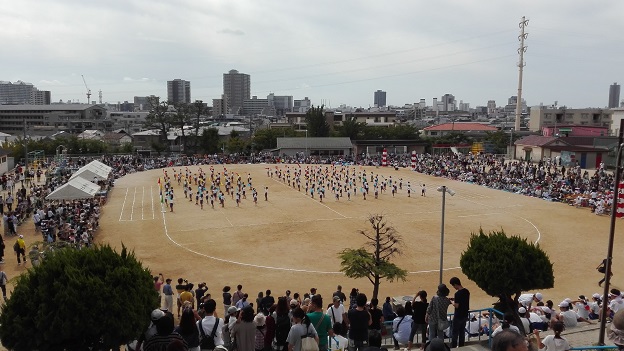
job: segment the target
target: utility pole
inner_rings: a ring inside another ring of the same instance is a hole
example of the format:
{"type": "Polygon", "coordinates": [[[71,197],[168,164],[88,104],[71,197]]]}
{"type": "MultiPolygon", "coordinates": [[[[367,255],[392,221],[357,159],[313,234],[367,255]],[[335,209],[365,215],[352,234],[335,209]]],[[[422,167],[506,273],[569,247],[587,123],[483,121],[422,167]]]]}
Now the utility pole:
{"type": "Polygon", "coordinates": [[[24,158],[25,162],[24,167],[24,172],[28,165],[28,149],[26,137],[26,119],[27,118],[23,117],[23,133],[24,153],[24,158]]]}
{"type": "Polygon", "coordinates": [[[522,110],[522,89],[523,73],[523,69],[525,65],[524,60],[524,54],[527,50],[527,46],[525,46],[525,40],[528,36],[528,33],[525,33],[525,29],[529,21],[523,16],[519,24],[520,32],[518,38],[520,42],[520,46],[518,50],[519,56],[519,61],[518,65],[519,69],[518,88],[516,109],[515,124],[515,130],[520,131],[521,118],[522,110]]]}

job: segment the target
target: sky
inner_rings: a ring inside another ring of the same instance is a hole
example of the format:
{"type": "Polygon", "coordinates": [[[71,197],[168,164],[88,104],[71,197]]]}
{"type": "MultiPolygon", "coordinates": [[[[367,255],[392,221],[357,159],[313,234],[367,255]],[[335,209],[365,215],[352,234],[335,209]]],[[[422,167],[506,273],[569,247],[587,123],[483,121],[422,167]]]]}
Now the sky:
{"type": "Polygon", "coordinates": [[[291,95],[297,100],[308,96],[314,105],[368,107],[372,105],[375,90],[387,91],[387,104],[399,106],[425,99],[430,106],[433,98],[449,93],[473,107],[486,105],[491,98],[503,107],[510,96],[518,94],[518,71],[519,23],[524,15],[528,19],[523,90],[528,106],[557,104],[575,108],[607,106],[609,86],[615,82],[624,83],[624,48],[622,44],[624,0],[445,0],[427,1],[405,0],[101,0],[0,0],[0,81],[28,81],[41,90],[51,90],[53,101],[68,100],[87,102],[83,75],[95,101],[101,89],[104,102],[132,101],[134,96],[156,95],[166,98],[166,82],[177,78],[191,81],[191,99],[210,103],[222,94],[223,74],[232,69],[251,75],[251,94],[263,99],[268,94],[291,95]]]}

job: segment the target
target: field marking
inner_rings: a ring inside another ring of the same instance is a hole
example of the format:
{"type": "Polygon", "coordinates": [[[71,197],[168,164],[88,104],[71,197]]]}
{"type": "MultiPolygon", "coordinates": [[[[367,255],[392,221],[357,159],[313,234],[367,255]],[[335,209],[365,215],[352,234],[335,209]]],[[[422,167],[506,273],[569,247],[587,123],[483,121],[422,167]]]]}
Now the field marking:
{"type": "Polygon", "coordinates": [[[154,202],[153,192],[153,188],[154,187],[150,186],[151,207],[152,211],[152,219],[155,219],[154,202]]]}
{"type": "MultiPolygon", "coordinates": [[[[310,197],[308,197],[306,193],[302,193],[299,191],[296,192],[311,200],[323,206],[341,216],[345,218],[347,218],[347,216],[331,208],[324,203],[316,200],[310,197]]],[[[291,189],[291,187],[273,178],[270,179],[272,180],[290,189],[290,187],[291,189]]],[[[290,190],[294,190],[294,188],[293,188],[290,190]]]]}
{"type": "Polygon", "coordinates": [[[141,219],[144,220],[144,204],[145,192],[145,188],[143,185],[142,189],[141,208],[141,219]]]}
{"type": "Polygon", "coordinates": [[[495,215],[499,215],[502,213],[482,213],[484,214],[479,214],[467,215],[457,216],[458,218],[475,217],[482,216],[495,215]]]}
{"type": "Polygon", "coordinates": [[[133,219],[134,206],[136,201],[136,195],[137,189],[135,186],[135,188],[132,205],[130,217],[130,221],[134,220],[133,219]]]}
{"type": "MultiPolygon", "coordinates": [[[[164,209],[162,212],[163,223],[165,235],[172,243],[182,249],[194,254],[221,262],[256,268],[284,271],[308,273],[323,274],[343,274],[343,272],[325,271],[312,270],[289,268],[277,267],[262,265],[258,265],[230,260],[220,258],[202,253],[185,247],[181,244],[175,241],[169,234],[166,222],[165,213],[164,209]]],[[[538,236],[536,243],[541,239],[541,233],[537,227],[529,220],[523,217],[512,214],[511,215],[522,219],[533,226],[537,232],[538,236]]],[[[407,274],[415,274],[439,272],[439,268],[430,270],[411,271],[407,274]]],[[[355,218],[353,217],[348,217],[330,208],[326,204],[315,201],[336,213],[346,219],[355,218]]],[[[466,199],[466,197],[462,196],[463,200],[483,206],[488,207],[494,207],[496,206],[489,205],[466,199]]],[[[451,267],[443,268],[443,271],[448,271],[462,268],[458,266],[459,267],[451,267]]],[[[239,225],[242,226],[253,226],[258,224],[252,224],[250,225],[239,225]]],[[[282,183],[273,178],[271,179],[281,184],[282,183]]],[[[282,222],[284,223],[298,223],[294,221],[290,222],[282,222]]],[[[276,224],[281,222],[274,222],[270,224],[276,224]]],[[[307,198],[307,194],[303,194],[306,198],[307,198]]],[[[431,211],[435,213],[440,211],[431,211]]],[[[188,230],[179,230],[183,232],[188,230]]],[[[335,220],[333,219],[324,219],[327,220],[335,220]]]]}
{"type": "Polygon", "coordinates": [[[234,227],[234,226],[227,216],[224,216],[230,225],[230,227],[234,227]]]}
{"type": "Polygon", "coordinates": [[[125,205],[129,189],[130,188],[126,188],[126,192],[122,206],[120,214],[119,221],[122,221],[122,218],[125,205]]]}

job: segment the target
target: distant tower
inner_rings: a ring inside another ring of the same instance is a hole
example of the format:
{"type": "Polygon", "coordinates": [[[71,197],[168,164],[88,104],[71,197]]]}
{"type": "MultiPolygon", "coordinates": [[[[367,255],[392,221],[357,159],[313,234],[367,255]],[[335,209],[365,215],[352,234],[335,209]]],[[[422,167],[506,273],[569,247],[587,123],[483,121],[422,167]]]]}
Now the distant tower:
{"type": "Polygon", "coordinates": [[[167,91],[168,101],[175,103],[191,103],[191,92],[190,81],[186,81],[181,79],[175,79],[172,81],[167,81],[167,91]]]}
{"type": "Polygon", "coordinates": [[[614,84],[610,85],[609,92],[609,98],[608,107],[611,108],[615,108],[619,107],[620,95],[620,87],[621,86],[616,83],[612,83],[614,84]]]}
{"type": "Polygon", "coordinates": [[[378,91],[374,92],[374,105],[378,107],[382,107],[386,106],[386,92],[381,90],[376,90],[378,91]]]}
{"type": "Polygon", "coordinates": [[[223,74],[223,92],[227,97],[229,108],[235,110],[243,107],[243,101],[250,99],[250,75],[238,72],[237,70],[231,70],[227,73],[223,74]]]}
{"type": "Polygon", "coordinates": [[[522,107],[522,91],[523,69],[525,65],[524,60],[524,53],[526,52],[527,46],[523,45],[529,33],[525,33],[525,28],[528,24],[529,21],[523,16],[519,24],[520,30],[521,32],[518,38],[520,42],[520,46],[518,50],[519,56],[519,61],[518,65],[519,69],[518,90],[516,108],[515,125],[515,130],[518,131],[520,130],[522,107]]]}

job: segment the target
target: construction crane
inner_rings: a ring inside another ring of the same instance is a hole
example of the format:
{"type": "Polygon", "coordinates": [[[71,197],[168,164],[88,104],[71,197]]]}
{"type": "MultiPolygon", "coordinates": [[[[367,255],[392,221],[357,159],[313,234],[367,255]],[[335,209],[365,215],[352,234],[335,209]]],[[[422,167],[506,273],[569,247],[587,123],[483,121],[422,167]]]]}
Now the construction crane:
{"type": "Polygon", "coordinates": [[[90,104],[91,91],[88,87],[86,81],[83,74],[82,76],[81,74],[86,90],[87,88],[87,94],[86,92],[87,100],[87,104],[90,104]]]}

